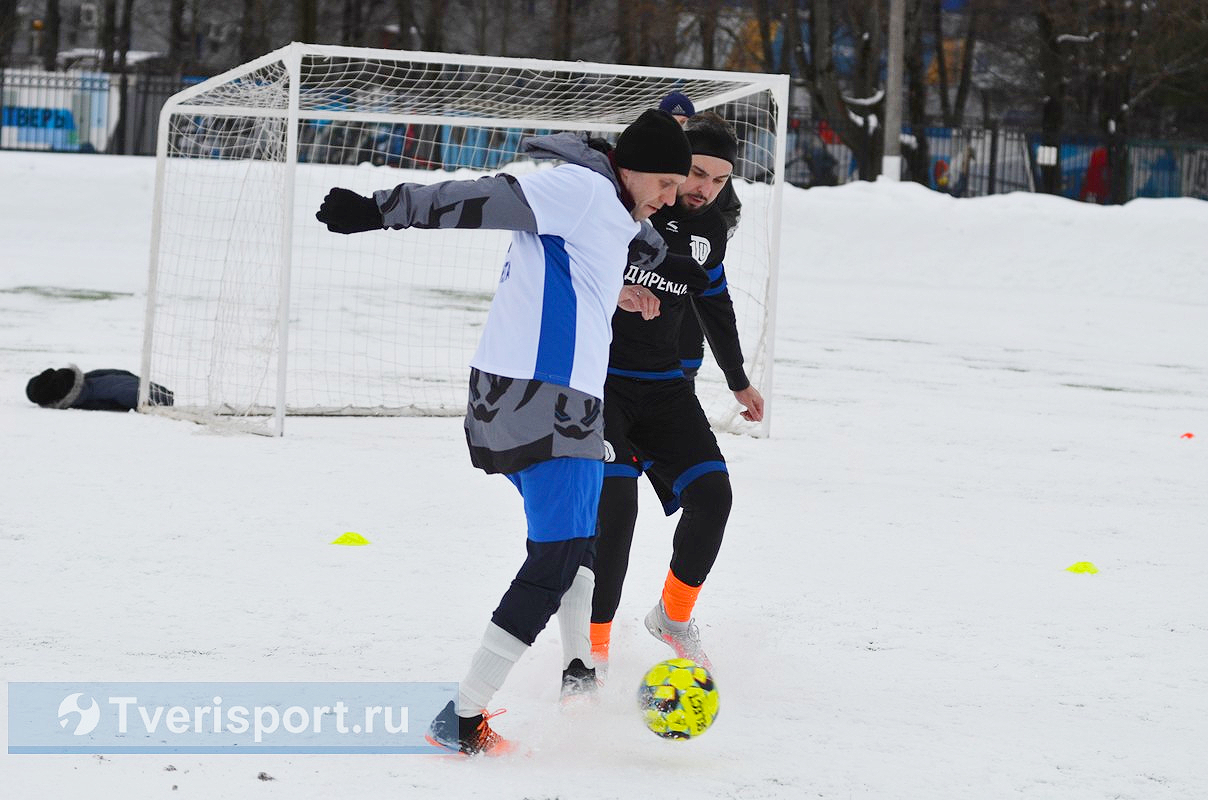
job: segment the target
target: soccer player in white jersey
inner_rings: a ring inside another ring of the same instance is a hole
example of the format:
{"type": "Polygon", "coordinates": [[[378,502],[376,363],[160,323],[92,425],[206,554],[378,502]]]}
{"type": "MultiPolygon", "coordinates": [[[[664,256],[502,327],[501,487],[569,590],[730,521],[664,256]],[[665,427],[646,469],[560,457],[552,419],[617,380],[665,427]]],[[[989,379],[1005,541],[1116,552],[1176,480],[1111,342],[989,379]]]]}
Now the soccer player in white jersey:
{"type": "MultiPolygon", "coordinates": [[[[589,634],[596,521],[605,454],[601,408],[613,317],[616,306],[651,317],[657,314],[657,300],[647,291],[622,290],[624,270],[636,257],[656,266],[666,252],[663,242],[643,220],[674,200],[693,163],[688,141],[677,122],[665,112],[650,109],[622,132],[614,149],[571,132],[527,139],[522,147],[532,158],[557,158],[567,163],[516,177],[503,174],[471,181],[448,181],[427,185],[405,183],[367,198],[340,187],[330,190],[316,216],[332,232],[349,234],[386,228],[487,228],[512,230],[512,240],[477,351],[472,360],[465,432],[473,464],[487,472],[505,474],[522,494],[527,522],[527,558],[497,606],[457,696],[431,724],[428,739],[434,744],[467,754],[507,752],[512,746],[489,727],[486,708],[513,666],[556,612],[559,618],[564,650],[564,680],[594,680],[589,634]]],[[[483,535],[501,535],[486,527],[483,535]]]]}

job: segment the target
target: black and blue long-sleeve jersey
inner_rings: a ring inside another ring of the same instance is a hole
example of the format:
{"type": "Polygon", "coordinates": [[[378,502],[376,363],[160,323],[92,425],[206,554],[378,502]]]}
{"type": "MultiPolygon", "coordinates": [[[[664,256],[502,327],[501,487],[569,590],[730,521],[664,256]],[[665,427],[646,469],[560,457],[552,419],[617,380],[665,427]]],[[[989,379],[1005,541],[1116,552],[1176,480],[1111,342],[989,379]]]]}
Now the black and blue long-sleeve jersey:
{"type": "Polygon", "coordinates": [[[640,315],[621,312],[614,313],[608,374],[650,380],[662,380],[685,377],[681,356],[682,328],[688,324],[699,342],[701,326],[696,323],[699,316],[715,356],[726,375],[730,389],[737,392],[748,386],[732,303],[725,285],[723,261],[726,253],[727,227],[715,203],[702,212],[689,213],[676,206],[664,208],[651,217],[650,221],[666,242],[669,255],[656,273],[631,265],[625,273],[625,283],[644,285],[660,297],[660,315],[652,320],[643,320],[640,315]]]}

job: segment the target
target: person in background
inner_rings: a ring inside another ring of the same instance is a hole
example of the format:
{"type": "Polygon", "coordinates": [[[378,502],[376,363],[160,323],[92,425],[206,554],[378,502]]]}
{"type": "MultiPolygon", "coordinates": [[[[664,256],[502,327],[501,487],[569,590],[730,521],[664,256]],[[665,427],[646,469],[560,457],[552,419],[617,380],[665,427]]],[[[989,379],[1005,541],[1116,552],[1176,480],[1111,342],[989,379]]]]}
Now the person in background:
{"type": "Polygon", "coordinates": [[[660,102],[658,108],[672,115],[681,126],[696,113],[692,101],[684,94],[678,91],[669,93],[660,102]]]}
{"type": "MultiPolygon", "coordinates": [[[[67,367],[57,369],[49,368],[29,380],[26,387],[26,396],[32,402],[44,408],[119,411],[137,410],[138,402],[139,376],[122,369],[101,369],[84,372],[77,366],[72,364],[67,367]]],[[[171,406],[174,401],[173,392],[158,384],[150,383],[149,401],[150,405],[171,406]]]]}

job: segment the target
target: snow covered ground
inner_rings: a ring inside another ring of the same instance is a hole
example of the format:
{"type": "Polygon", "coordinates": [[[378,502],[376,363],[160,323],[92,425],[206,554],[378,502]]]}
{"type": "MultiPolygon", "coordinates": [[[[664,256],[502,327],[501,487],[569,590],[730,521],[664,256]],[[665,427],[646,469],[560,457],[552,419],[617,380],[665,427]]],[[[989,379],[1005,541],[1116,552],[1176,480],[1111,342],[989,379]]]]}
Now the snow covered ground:
{"type": "MultiPolygon", "coordinates": [[[[1208,797],[1208,214],[1202,200],[1145,200],[1110,209],[1025,193],[959,201],[910,185],[856,183],[835,189],[786,190],[771,439],[722,436],[735,488],[735,509],[721,557],[697,605],[723,705],[716,727],[692,743],[663,742],[643,730],[631,698],[641,672],[668,653],[640,627],[665,573],[671,529],[646,490],[629,580],[616,625],[611,678],[599,708],[562,713],[556,703],[559,649],[556,626],[546,630],[497,698],[499,731],[530,746],[530,756],[469,762],[418,755],[0,755],[0,797],[177,798],[927,798],[1183,799],[1208,797]],[[1097,575],[1065,570],[1083,560],[1099,567],[1097,575]]],[[[494,604],[522,558],[522,511],[511,485],[470,468],[458,419],[297,419],[283,439],[215,435],[191,424],[144,416],[39,409],[24,400],[24,382],[47,366],[139,368],[153,170],[151,159],[0,153],[0,681],[448,681],[460,678],[494,604]],[[330,545],[345,530],[365,535],[367,548],[330,545]]]]}

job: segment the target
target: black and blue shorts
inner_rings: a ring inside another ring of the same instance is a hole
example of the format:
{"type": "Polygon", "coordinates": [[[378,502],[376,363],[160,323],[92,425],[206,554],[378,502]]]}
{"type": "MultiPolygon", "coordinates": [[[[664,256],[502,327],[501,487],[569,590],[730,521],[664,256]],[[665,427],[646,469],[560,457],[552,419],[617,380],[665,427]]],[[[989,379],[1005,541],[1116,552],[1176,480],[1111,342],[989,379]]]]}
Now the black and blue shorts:
{"type": "Polygon", "coordinates": [[[715,436],[695,394],[692,383],[682,378],[663,380],[645,380],[609,374],[605,384],[604,411],[604,436],[610,449],[611,459],[606,455],[604,477],[637,477],[646,472],[659,497],[666,514],[670,515],[680,508],[679,495],[696,478],[711,472],[729,473],[715,436]]]}

